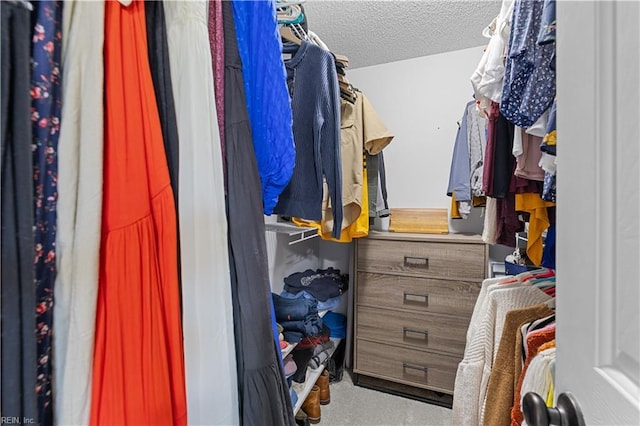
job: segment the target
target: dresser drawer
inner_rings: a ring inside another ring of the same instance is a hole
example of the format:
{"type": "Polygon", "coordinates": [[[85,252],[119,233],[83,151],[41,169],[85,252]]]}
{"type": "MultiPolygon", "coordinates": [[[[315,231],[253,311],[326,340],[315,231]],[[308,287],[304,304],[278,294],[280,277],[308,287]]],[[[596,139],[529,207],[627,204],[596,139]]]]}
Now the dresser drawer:
{"type": "Polygon", "coordinates": [[[390,311],[382,309],[361,306],[357,307],[357,318],[356,337],[401,345],[418,349],[427,349],[447,352],[463,355],[466,343],[466,333],[469,321],[467,318],[432,314],[425,314],[390,311]]]}
{"type": "Polygon", "coordinates": [[[358,268],[365,271],[385,273],[391,273],[418,276],[482,280],[485,274],[485,246],[481,244],[474,244],[423,242],[367,239],[363,239],[358,242],[358,268]]]}
{"type": "Polygon", "coordinates": [[[355,366],[358,373],[365,374],[369,373],[377,377],[398,381],[420,387],[432,389],[448,393],[453,393],[457,367],[462,357],[455,357],[408,349],[365,341],[358,339],[357,343],[356,362],[355,366]]]}
{"type": "Polygon", "coordinates": [[[357,296],[356,303],[360,305],[375,306],[383,308],[396,308],[408,311],[439,313],[470,317],[473,311],[481,285],[479,282],[466,282],[408,277],[365,272],[359,272],[357,280],[357,296]]]}

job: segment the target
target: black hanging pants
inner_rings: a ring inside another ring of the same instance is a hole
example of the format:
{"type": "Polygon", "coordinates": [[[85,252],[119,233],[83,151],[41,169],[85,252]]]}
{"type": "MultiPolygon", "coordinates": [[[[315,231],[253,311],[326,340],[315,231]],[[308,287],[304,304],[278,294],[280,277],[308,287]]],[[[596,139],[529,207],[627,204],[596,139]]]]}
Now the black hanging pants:
{"type": "Polygon", "coordinates": [[[0,3],[1,11],[1,140],[1,300],[1,379],[2,393],[0,410],[3,417],[17,417],[23,422],[38,423],[36,385],[37,347],[36,336],[36,303],[34,279],[33,201],[31,107],[30,85],[31,21],[30,11],[23,5],[4,2],[0,3]]]}

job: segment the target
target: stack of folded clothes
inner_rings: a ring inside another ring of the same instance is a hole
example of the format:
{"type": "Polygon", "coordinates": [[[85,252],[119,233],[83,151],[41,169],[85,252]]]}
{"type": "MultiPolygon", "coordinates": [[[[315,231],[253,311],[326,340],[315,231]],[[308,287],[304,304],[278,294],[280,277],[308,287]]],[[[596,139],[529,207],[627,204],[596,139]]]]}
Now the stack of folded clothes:
{"type": "Polygon", "coordinates": [[[325,301],[318,300],[310,293],[304,290],[297,293],[293,293],[286,290],[283,290],[279,296],[290,299],[296,299],[303,298],[311,300],[315,300],[317,303],[317,307],[319,311],[326,310],[333,310],[338,308],[341,302],[341,298],[338,296],[329,298],[325,301]]]}
{"type": "Polygon", "coordinates": [[[281,325],[283,329],[283,334],[286,341],[292,343],[297,343],[304,337],[318,335],[322,329],[322,320],[318,315],[317,301],[304,298],[294,299],[290,299],[282,297],[276,294],[272,295],[277,323],[281,325]]]}
{"type": "Polygon", "coordinates": [[[318,301],[318,309],[322,310],[326,309],[330,310],[336,308],[339,303],[339,297],[347,290],[349,278],[347,274],[341,274],[339,269],[329,268],[327,269],[307,270],[303,272],[297,272],[288,276],[284,280],[285,286],[281,296],[289,298],[304,298],[318,301]]]}

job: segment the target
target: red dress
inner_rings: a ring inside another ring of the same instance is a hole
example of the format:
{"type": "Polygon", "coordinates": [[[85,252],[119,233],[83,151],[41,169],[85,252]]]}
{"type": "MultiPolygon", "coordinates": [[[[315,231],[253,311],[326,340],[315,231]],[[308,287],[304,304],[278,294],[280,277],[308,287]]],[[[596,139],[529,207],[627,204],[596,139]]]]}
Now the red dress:
{"type": "Polygon", "coordinates": [[[183,353],[179,298],[176,219],[174,201],[163,143],[161,128],[148,60],[144,2],[136,0],[128,8],[115,1],[105,1],[105,42],[104,46],[105,90],[104,183],[99,292],[97,308],[91,415],[91,425],[185,425],[187,419],[183,353]]]}

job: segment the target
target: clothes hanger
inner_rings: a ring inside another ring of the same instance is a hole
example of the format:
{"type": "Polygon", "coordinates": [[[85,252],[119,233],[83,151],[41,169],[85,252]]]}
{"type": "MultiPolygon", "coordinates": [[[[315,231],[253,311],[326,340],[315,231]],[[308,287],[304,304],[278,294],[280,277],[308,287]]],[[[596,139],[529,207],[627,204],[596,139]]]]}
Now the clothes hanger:
{"type": "Polygon", "coordinates": [[[131,4],[133,0],[118,0],[121,4],[122,5],[126,7],[130,5],[131,4]]]}
{"type": "Polygon", "coordinates": [[[301,46],[302,42],[302,40],[295,35],[292,30],[290,26],[288,26],[282,25],[284,26],[280,26],[279,31],[281,38],[292,43],[297,44],[295,45],[301,46]]]}
{"type": "Polygon", "coordinates": [[[292,24],[301,23],[305,18],[305,17],[300,6],[296,5],[288,6],[284,8],[277,8],[277,20],[278,24],[292,24]]]}
{"type": "MultiPolygon", "coordinates": [[[[311,30],[307,29],[307,33],[308,39],[311,42],[324,49],[325,50],[330,51],[329,47],[322,40],[316,33],[311,30]]],[[[336,60],[336,64],[338,63],[336,60]]]]}
{"type": "Polygon", "coordinates": [[[294,34],[301,40],[308,40],[308,36],[305,31],[303,27],[299,24],[291,24],[290,26],[294,34]]]}

